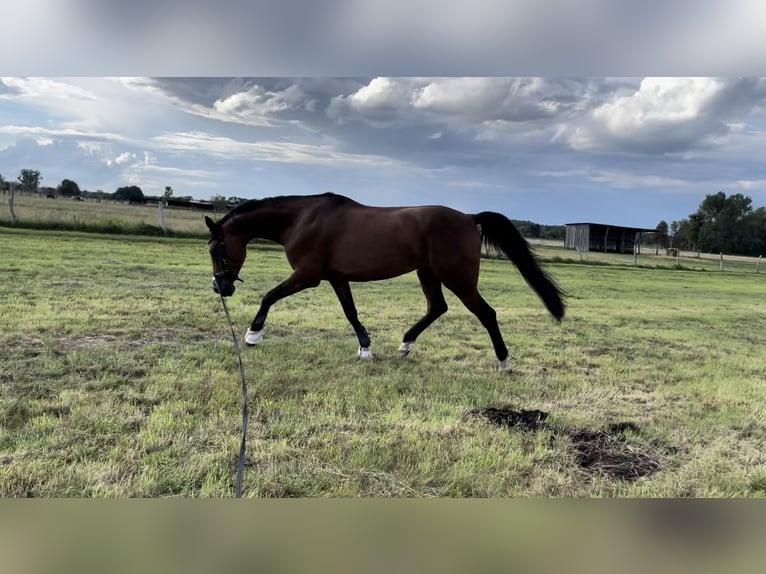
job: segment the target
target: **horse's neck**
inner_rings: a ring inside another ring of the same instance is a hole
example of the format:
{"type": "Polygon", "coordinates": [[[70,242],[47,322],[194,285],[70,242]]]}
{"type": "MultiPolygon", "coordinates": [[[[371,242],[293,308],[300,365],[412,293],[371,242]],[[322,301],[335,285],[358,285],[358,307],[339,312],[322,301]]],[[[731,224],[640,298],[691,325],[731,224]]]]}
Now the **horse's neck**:
{"type": "Polygon", "coordinates": [[[294,213],[289,209],[277,207],[266,206],[248,213],[235,216],[228,223],[230,232],[242,236],[246,242],[256,238],[270,240],[282,244],[284,243],[286,235],[291,227],[294,220],[294,213]]]}

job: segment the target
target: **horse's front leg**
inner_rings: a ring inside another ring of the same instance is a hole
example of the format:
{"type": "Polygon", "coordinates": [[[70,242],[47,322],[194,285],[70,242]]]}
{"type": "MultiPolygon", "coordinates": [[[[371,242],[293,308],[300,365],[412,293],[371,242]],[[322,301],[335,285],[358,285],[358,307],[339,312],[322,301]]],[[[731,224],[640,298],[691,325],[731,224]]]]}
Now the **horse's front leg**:
{"type": "Polygon", "coordinates": [[[278,301],[307,288],[316,287],[321,280],[313,278],[309,278],[295,271],[291,276],[271,290],[263,297],[260,307],[252,323],[245,336],[245,343],[250,346],[254,346],[262,342],[263,339],[262,330],[268,314],[270,307],[278,301]]]}
{"type": "Polygon", "coordinates": [[[358,355],[360,359],[371,359],[372,357],[370,337],[365,328],[359,320],[349,283],[348,281],[339,279],[332,279],[330,282],[340,302],[346,317],[354,330],[359,342],[359,348],[358,355]]]}

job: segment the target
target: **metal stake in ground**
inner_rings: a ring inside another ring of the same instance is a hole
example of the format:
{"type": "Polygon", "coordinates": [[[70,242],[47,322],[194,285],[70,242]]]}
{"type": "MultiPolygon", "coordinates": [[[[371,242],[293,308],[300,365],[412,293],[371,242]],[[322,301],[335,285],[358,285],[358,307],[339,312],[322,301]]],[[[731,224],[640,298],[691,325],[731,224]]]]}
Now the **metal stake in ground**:
{"type": "Polygon", "coordinates": [[[241,499],[242,493],[242,485],[244,469],[244,463],[246,447],[246,437],[248,421],[248,403],[247,390],[239,343],[235,333],[230,315],[224,298],[218,290],[231,333],[238,362],[238,366],[241,384],[242,396],[242,432],[236,479],[236,497],[241,499]]]}

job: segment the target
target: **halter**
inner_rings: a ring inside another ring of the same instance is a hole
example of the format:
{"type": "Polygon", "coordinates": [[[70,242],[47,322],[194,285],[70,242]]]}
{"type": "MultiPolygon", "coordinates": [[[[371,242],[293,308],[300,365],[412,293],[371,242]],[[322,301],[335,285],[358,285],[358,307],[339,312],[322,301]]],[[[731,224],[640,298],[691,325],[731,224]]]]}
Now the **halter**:
{"type": "Polygon", "coordinates": [[[221,270],[213,274],[214,279],[218,284],[218,280],[228,274],[231,278],[232,282],[236,281],[245,282],[239,278],[238,273],[234,273],[229,269],[224,242],[223,235],[211,237],[208,243],[217,242],[216,248],[214,252],[214,257],[219,260],[221,270]]]}

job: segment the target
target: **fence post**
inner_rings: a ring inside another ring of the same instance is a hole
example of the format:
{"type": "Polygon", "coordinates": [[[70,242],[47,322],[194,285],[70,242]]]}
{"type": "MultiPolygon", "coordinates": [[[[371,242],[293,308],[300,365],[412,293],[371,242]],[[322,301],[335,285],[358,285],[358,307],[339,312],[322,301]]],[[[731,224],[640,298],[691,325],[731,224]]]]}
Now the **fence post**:
{"type": "Polygon", "coordinates": [[[635,266],[637,264],[638,250],[639,249],[637,244],[634,244],[634,249],[633,247],[634,255],[634,260],[633,262],[635,266]]]}
{"type": "Polygon", "coordinates": [[[763,255],[759,255],[757,262],[756,269],[756,273],[759,273],[760,264],[762,256],[763,255]]]}
{"type": "Polygon", "coordinates": [[[164,202],[161,198],[158,202],[159,208],[159,223],[164,235],[167,235],[167,228],[165,223],[164,214],[164,202]]]}
{"type": "Polygon", "coordinates": [[[676,249],[676,268],[680,268],[680,247],[676,249]]]}
{"type": "Polygon", "coordinates": [[[11,222],[14,226],[17,222],[17,218],[16,213],[14,207],[14,188],[12,187],[10,188],[9,207],[11,219],[11,222]]]}
{"type": "Polygon", "coordinates": [[[724,253],[720,252],[720,271],[723,271],[724,269],[724,261],[723,254],[724,253]]]}

